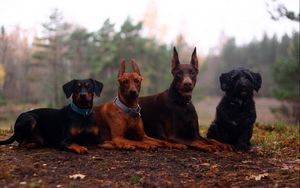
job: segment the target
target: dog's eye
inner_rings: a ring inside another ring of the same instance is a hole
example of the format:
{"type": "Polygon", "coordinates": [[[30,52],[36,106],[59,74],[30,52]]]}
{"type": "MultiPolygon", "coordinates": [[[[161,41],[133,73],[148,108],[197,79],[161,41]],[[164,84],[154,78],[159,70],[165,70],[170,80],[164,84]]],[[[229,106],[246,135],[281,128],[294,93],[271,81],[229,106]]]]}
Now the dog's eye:
{"type": "Polygon", "coordinates": [[[90,90],[91,88],[92,90],[92,86],[88,83],[85,84],[86,89],[90,90]]]}
{"type": "Polygon", "coordinates": [[[141,82],[137,79],[134,79],[134,81],[137,85],[138,84],[141,82]]]}
{"type": "Polygon", "coordinates": [[[196,76],[196,72],[192,71],[193,72],[190,72],[191,77],[195,77],[196,76]]]}
{"type": "Polygon", "coordinates": [[[75,89],[78,90],[81,88],[81,83],[80,85],[79,83],[75,85],[75,89]]]}
{"type": "Polygon", "coordinates": [[[89,91],[87,92],[92,92],[93,90],[94,89],[90,86],[88,86],[85,88],[89,91]]]}
{"type": "Polygon", "coordinates": [[[123,80],[122,83],[124,84],[128,84],[130,82],[127,80],[123,80]]]}
{"type": "Polygon", "coordinates": [[[176,74],[176,75],[178,78],[182,78],[183,76],[183,71],[182,73],[181,71],[176,74]]]}

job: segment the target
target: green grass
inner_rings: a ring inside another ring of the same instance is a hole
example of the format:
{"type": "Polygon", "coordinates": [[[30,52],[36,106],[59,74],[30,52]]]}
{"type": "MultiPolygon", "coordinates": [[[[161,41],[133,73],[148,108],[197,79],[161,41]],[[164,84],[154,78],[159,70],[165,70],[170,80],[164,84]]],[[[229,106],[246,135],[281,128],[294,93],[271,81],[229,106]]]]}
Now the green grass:
{"type": "MultiPolygon", "coordinates": [[[[270,124],[261,124],[257,123],[254,125],[254,129],[252,138],[251,142],[254,147],[261,147],[264,154],[269,157],[280,157],[288,159],[300,159],[300,150],[299,152],[300,144],[300,126],[298,125],[288,124],[280,122],[270,124]]],[[[205,137],[208,129],[208,126],[204,125],[200,125],[200,134],[205,137]]]]}
{"type": "Polygon", "coordinates": [[[272,124],[255,124],[254,128],[254,132],[252,140],[252,144],[262,147],[266,154],[272,157],[280,157],[298,159],[300,158],[300,154],[299,150],[300,146],[300,129],[299,125],[293,125],[279,122],[272,124]]]}
{"type": "Polygon", "coordinates": [[[1,119],[0,122],[0,129],[7,130],[9,130],[13,127],[15,120],[11,118],[12,119],[1,119]]]}
{"type": "Polygon", "coordinates": [[[141,177],[136,175],[134,175],[130,177],[131,182],[134,184],[141,182],[140,181],[141,177]]]}

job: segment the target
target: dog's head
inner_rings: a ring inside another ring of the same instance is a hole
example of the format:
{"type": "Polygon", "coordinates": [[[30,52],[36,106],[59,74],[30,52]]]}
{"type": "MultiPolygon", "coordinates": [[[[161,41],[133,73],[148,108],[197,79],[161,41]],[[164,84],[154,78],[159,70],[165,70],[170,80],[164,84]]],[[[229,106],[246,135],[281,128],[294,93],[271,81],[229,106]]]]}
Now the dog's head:
{"type": "Polygon", "coordinates": [[[223,91],[230,95],[241,99],[248,98],[253,96],[253,93],[254,89],[257,93],[260,88],[262,83],[262,79],[260,74],[259,73],[255,73],[247,69],[239,68],[240,69],[236,69],[229,71],[231,72],[221,74],[221,76],[219,77],[221,88],[223,91]]]}
{"type": "Polygon", "coordinates": [[[174,78],[173,81],[173,85],[180,95],[187,101],[191,100],[192,96],[192,92],[194,87],[196,83],[198,71],[198,61],[196,53],[196,47],[194,50],[192,54],[191,59],[189,64],[180,64],[179,57],[178,59],[178,54],[175,47],[174,47],[173,51],[172,66],[171,72],[172,72],[174,78]]]}
{"type": "Polygon", "coordinates": [[[63,90],[67,98],[69,98],[72,94],[72,99],[75,104],[80,108],[86,109],[87,108],[92,108],[93,102],[94,93],[99,97],[101,93],[103,87],[102,83],[96,80],[92,79],[76,80],[75,79],[63,85],[63,90]]]}
{"type": "Polygon", "coordinates": [[[127,100],[134,100],[138,98],[141,87],[142,77],[140,73],[139,69],[134,59],[131,60],[131,62],[132,72],[128,73],[129,72],[125,72],[126,68],[125,66],[126,62],[124,59],[121,62],[119,71],[118,76],[119,85],[120,85],[119,89],[120,95],[126,99],[127,100]]]}

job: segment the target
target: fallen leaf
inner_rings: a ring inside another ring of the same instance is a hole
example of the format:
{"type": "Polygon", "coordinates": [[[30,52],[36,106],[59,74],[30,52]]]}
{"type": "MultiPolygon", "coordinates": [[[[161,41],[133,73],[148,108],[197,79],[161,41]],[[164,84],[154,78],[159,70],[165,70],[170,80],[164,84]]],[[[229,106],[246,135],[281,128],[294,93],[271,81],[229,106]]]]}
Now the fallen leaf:
{"type": "Polygon", "coordinates": [[[199,165],[206,166],[210,166],[210,164],[208,163],[203,163],[199,165]]]}
{"type": "Polygon", "coordinates": [[[28,183],[25,181],[21,182],[20,181],[20,185],[26,185],[28,183]]]}
{"type": "Polygon", "coordinates": [[[69,178],[72,179],[83,179],[87,176],[86,175],[80,174],[72,174],[74,175],[69,175],[69,178]]]}
{"type": "Polygon", "coordinates": [[[287,164],[283,164],[281,170],[290,170],[290,168],[287,164]]]}
{"type": "Polygon", "coordinates": [[[249,180],[254,179],[255,181],[259,181],[263,178],[267,177],[270,175],[267,173],[262,173],[264,174],[252,175],[249,177],[247,175],[246,180],[249,180]]]}
{"type": "Polygon", "coordinates": [[[98,156],[93,156],[92,159],[95,160],[102,160],[104,159],[98,156]]]}
{"type": "Polygon", "coordinates": [[[218,165],[214,165],[210,167],[209,172],[213,174],[218,173],[216,172],[220,172],[219,171],[218,165]]]}
{"type": "Polygon", "coordinates": [[[246,160],[241,162],[244,164],[251,163],[254,161],[246,160]]]}

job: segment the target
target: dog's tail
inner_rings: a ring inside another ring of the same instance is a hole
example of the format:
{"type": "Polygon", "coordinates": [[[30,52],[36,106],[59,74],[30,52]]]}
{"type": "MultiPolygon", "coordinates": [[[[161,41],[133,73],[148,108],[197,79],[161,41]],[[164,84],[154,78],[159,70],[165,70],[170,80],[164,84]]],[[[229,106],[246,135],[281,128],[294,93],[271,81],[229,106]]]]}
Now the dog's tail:
{"type": "Polygon", "coordinates": [[[0,141],[0,145],[5,145],[13,143],[15,140],[16,142],[16,134],[14,133],[11,137],[6,140],[0,141]]]}

